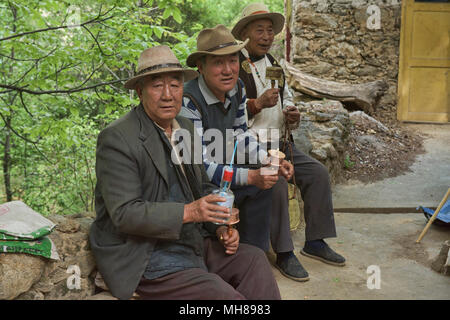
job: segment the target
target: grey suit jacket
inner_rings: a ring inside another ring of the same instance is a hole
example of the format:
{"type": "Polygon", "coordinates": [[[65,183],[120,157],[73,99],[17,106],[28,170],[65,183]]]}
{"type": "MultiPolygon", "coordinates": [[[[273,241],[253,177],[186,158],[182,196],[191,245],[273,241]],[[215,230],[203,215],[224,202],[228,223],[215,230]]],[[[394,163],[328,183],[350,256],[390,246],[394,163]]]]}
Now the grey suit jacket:
{"type": "MultiPolygon", "coordinates": [[[[167,166],[162,141],[153,123],[140,105],[121,118],[112,123],[99,134],[97,145],[96,162],[97,183],[95,193],[97,216],[91,227],[89,238],[91,247],[99,270],[113,295],[121,299],[129,299],[135,290],[144,272],[156,242],[159,239],[178,239],[181,229],[185,204],[169,202],[167,166]]],[[[215,186],[209,183],[204,167],[200,165],[193,165],[195,177],[205,194],[211,191],[215,186]]],[[[181,127],[189,130],[193,138],[193,126],[190,120],[180,117],[175,117],[181,127]]],[[[208,230],[214,230],[209,226],[208,230]]]]}

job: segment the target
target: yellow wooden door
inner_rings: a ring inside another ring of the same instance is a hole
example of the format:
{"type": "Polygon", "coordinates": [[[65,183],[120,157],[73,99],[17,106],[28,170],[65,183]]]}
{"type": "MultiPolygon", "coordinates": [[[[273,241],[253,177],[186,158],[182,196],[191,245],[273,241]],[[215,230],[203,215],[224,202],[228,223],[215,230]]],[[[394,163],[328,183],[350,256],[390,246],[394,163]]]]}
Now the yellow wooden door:
{"type": "Polygon", "coordinates": [[[430,1],[402,0],[402,19],[400,45],[400,57],[398,87],[399,100],[398,101],[397,116],[400,121],[436,122],[450,122],[450,79],[449,75],[450,67],[450,1],[430,1]]]}

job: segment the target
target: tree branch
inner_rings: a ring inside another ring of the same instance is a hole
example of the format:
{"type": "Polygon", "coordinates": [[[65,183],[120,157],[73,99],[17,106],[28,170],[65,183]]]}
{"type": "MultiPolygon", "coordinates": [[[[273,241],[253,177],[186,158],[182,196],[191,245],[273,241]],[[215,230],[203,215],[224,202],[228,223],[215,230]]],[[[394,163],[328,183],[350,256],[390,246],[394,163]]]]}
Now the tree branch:
{"type": "Polygon", "coordinates": [[[53,49],[48,53],[44,56],[37,58],[24,59],[20,59],[13,57],[7,56],[9,55],[5,55],[1,53],[0,52],[0,56],[2,56],[9,59],[16,61],[38,61],[46,58],[56,51],[58,47],[56,47],[53,49]]]}
{"type": "Polygon", "coordinates": [[[87,83],[92,77],[95,73],[96,72],[106,63],[104,62],[102,62],[99,67],[95,68],[88,77],[88,78],[83,81],[84,82],[79,85],[80,86],[73,88],[76,89],[77,89],[81,87],[87,83]]]}
{"type": "Polygon", "coordinates": [[[9,89],[6,91],[0,91],[0,94],[9,92],[13,91],[17,91],[35,95],[50,94],[62,94],[73,93],[91,89],[101,86],[111,85],[112,84],[128,80],[126,79],[119,79],[121,80],[117,80],[106,82],[104,82],[93,85],[87,87],[77,88],[62,90],[53,90],[41,91],[37,91],[26,89],[23,87],[12,86],[8,85],[0,84],[0,88],[9,89]]]}
{"type": "Polygon", "coordinates": [[[69,25],[71,26],[65,25],[56,27],[52,27],[34,30],[17,34],[2,38],[0,38],[0,42],[2,41],[9,40],[31,34],[42,32],[50,31],[54,30],[71,28],[76,27],[82,27],[89,24],[94,23],[96,23],[108,20],[114,17],[114,15],[101,19],[99,19],[100,17],[105,15],[109,12],[111,11],[110,9],[107,13],[103,14],[99,13],[100,14],[96,17],[92,19],[82,23],[79,25],[69,25]]]}
{"type": "Polygon", "coordinates": [[[31,113],[24,102],[23,98],[22,94],[23,96],[23,92],[19,92],[19,96],[22,104],[25,110],[30,116],[32,118],[34,118],[33,114],[31,113]]]}
{"type": "Polygon", "coordinates": [[[11,126],[10,126],[5,118],[1,112],[0,115],[0,116],[7,127],[17,136],[25,141],[26,141],[34,145],[39,141],[38,139],[36,142],[35,142],[21,135],[11,126]]]}
{"type": "Polygon", "coordinates": [[[113,54],[109,54],[109,55],[104,53],[97,39],[92,33],[86,26],[82,26],[90,35],[94,40],[96,42],[97,46],[99,49],[102,55],[105,56],[110,57],[108,56],[113,56],[113,54]]]}
{"type": "Polygon", "coordinates": [[[53,165],[54,163],[49,160],[46,156],[37,146],[39,139],[35,142],[26,138],[21,135],[13,128],[7,122],[3,115],[0,112],[0,116],[7,127],[17,136],[23,140],[32,144],[33,146],[44,159],[48,162],[53,165]]]}

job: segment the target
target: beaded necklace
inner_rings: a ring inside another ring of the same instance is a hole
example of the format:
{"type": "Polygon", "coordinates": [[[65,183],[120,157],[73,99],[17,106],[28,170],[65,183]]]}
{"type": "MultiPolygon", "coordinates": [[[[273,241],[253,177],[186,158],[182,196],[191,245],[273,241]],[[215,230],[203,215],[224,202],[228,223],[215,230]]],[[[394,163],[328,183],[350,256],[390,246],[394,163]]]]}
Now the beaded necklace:
{"type": "Polygon", "coordinates": [[[251,65],[252,65],[255,70],[256,74],[260,81],[263,85],[265,88],[266,83],[263,82],[260,75],[258,70],[256,66],[249,57],[247,59],[251,65]]]}

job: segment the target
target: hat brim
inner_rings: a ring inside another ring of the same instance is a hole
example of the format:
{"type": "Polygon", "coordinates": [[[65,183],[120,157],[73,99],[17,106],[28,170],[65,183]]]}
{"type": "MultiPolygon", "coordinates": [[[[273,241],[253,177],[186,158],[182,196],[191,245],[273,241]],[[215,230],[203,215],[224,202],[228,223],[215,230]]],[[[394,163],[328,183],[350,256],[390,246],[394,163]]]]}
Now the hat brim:
{"type": "Polygon", "coordinates": [[[283,15],[279,13],[274,12],[272,13],[262,13],[250,15],[239,20],[233,28],[231,32],[233,36],[237,39],[242,41],[240,34],[243,29],[251,22],[262,19],[270,19],[273,24],[273,30],[275,35],[279,33],[284,29],[285,19],[283,15]]]}
{"type": "Polygon", "coordinates": [[[136,84],[138,80],[144,77],[151,75],[163,73],[174,72],[179,72],[183,73],[184,78],[184,82],[194,79],[198,76],[198,72],[194,70],[190,69],[170,68],[163,68],[151,71],[136,76],[131,78],[125,82],[124,87],[127,89],[135,89],[136,84]]]}
{"type": "Polygon", "coordinates": [[[189,55],[186,61],[187,66],[192,67],[196,67],[196,63],[199,58],[206,55],[220,56],[225,55],[233,54],[238,52],[247,45],[249,39],[246,39],[243,43],[235,45],[229,46],[213,51],[197,51],[189,55]]]}

